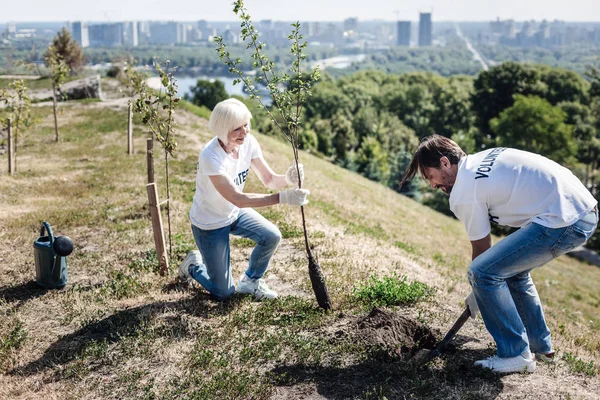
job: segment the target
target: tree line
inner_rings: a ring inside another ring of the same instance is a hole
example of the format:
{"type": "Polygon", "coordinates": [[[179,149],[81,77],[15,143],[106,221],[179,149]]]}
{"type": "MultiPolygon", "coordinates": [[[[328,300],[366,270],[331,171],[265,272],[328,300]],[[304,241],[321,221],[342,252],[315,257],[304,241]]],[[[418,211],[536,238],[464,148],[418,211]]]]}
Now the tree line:
{"type": "MultiPolygon", "coordinates": [[[[586,185],[596,197],[600,197],[599,167],[600,151],[600,72],[591,66],[586,70],[586,80],[573,71],[541,65],[506,62],[481,72],[476,77],[458,76],[445,77],[429,72],[414,72],[402,74],[392,74],[379,71],[360,71],[335,79],[325,74],[311,90],[312,94],[307,100],[299,137],[300,147],[414,198],[450,215],[445,195],[432,192],[424,183],[417,180],[403,188],[398,187],[398,182],[422,137],[435,133],[454,139],[468,154],[496,146],[513,147],[542,154],[570,168],[586,185]]],[[[211,83],[199,81],[190,98],[195,104],[210,107],[227,94],[219,81],[211,83]]],[[[254,113],[253,126],[264,134],[279,135],[273,124],[252,102],[246,101],[254,113]]],[[[600,240],[597,234],[590,245],[600,249],[600,240]]]]}

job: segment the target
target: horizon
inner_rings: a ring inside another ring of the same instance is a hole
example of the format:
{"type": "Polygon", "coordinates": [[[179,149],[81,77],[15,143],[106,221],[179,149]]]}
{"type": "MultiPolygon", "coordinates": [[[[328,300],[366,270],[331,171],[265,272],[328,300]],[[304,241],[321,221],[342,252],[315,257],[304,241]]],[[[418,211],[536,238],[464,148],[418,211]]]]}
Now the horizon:
{"type": "MultiPolygon", "coordinates": [[[[84,19],[66,19],[64,20],[0,20],[0,25],[5,25],[10,23],[21,24],[64,24],[74,22],[97,23],[143,22],[163,22],[196,23],[202,20],[168,19],[130,19],[112,20],[92,19],[88,20],[84,19]]],[[[561,22],[583,24],[600,24],[600,19],[596,20],[576,20],[554,19],[551,20],[542,18],[532,19],[499,18],[500,21],[511,20],[518,23],[534,21],[561,22]]],[[[293,23],[297,22],[304,23],[343,23],[346,19],[358,17],[349,16],[343,19],[337,20],[289,20],[269,19],[275,22],[285,22],[293,23]]],[[[431,18],[433,23],[489,23],[497,20],[496,18],[483,20],[439,20],[431,18]]],[[[403,19],[395,20],[377,18],[371,19],[362,19],[358,18],[358,22],[371,22],[394,23],[400,21],[420,22],[418,18],[414,19],[403,19]]],[[[238,23],[240,20],[212,20],[204,19],[210,23],[238,23]]],[[[258,23],[264,19],[256,20],[258,23]]]]}
{"type": "MultiPolygon", "coordinates": [[[[357,18],[361,21],[373,21],[394,22],[400,20],[417,21],[420,12],[432,12],[432,20],[440,22],[488,22],[496,19],[522,21],[538,20],[592,23],[600,21],[600,14],[591,17],[598,8],[596,0],[573,0],[569,2],[540,0],[506,0],[502,2],[473,0],[459,0],[451,4],[445,0],[415,0],[409,4],[401,3],[394,4],[388,0],[371,0],[367,3],[361,0],[287,0],[285,7],[281,7],[278,0],[248,0],[243,3],[254,21],[269,19],[274,21],[341,22],[348,18],[357,18]]],[[[212,22],[234,22],[238,20],[232,10],[232,1],[211,2],[203,0],[182,0],[172,7],[165,6],[160,0],[132,0],[125,2],[118,0],[106,0],[102,3],[76,4],[71,0],[56,0],[51,8],[47,7],[46,0],[31,0],[27,2],[12,2],[5,6],[1,23],[19,23],[36,22],[57,23],[71,21],[94,21],[109,22],[132,21],[174,21],[181,22],[205,20],[212,22]]]]}

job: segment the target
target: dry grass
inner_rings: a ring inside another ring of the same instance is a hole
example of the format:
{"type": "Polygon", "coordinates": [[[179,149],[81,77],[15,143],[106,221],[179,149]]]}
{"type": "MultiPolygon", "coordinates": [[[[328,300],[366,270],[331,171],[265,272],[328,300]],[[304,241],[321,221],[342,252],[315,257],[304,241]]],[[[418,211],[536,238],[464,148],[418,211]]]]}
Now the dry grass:
{"type": "MultiPolygon", "coordinates": [[[[187,216],[193,194],[196,158],[203,143],[210,139],[205,120],[183,110],[179,115],[179,155],[171,161],[174,245],[170,277],[158,276],[145,190],[145,132],[136,127],[135,156],[127,157],[125,109],[122,102],[108,109],[95,104],[64,105],[60,121],[62,142],[53,143],[51,108],[35,108],[37,123],[27,135],[19,153],[19,173],[12,177],[0,174],[0,309],[0,398],[38,399],[91,398],[408,398],[595,398],[600,391],[597,359],[600,352],[600,269],[563,257],[534,273],[561,359],[555,367],[540,366],[536,374],[498,377],[472,369],[471,362],[494,349],[481,320],[468,322],[457,339],[458,349],[419,371],[398,360],[380,359],[352,340],[353,318],[366,312],[351,296],[352,288],[375,273],[383,276],[397,274],[436,288],[434,298],[397,311],[444,332],[460,313],[461,301],[467,292],[466,272],[471,247],[460,223],[365,179],[318,158],[302,153],[312,200],[306,210],[312,244],[325,273],[336,312],[325,314],[317,309],[310,288],[298,210],[280,206],[259,210],[280,227],[285,237],[268,270],[267,279],[284,297],[277,302],[257,303],[240,296],[225,304],[212,301],[201,288],[177,284],[175,268],[193,244],[187,216]],[[57,234],[66,234],[75,241],[75,252],[68,258],[70,284],[62,291],[46,291],[35,288],[32,244],[44,220],[51,222],[57,234]]],[[[285,169],[293,160],[287,144],[259,135],[265,157],[277,172],[285,169]]],[[[232,263],[235,277],[244,271],[252,246],[245,240],[233,240],[232,263]]],[[[163,158],[157,150],[156,171],[160,196],[164,197],[163,158]]],[[[264,192],[253,174],[246,190],[264,192]]],[[[0,165],[6,165],[6,156],[1,156],[0,165]]]]}

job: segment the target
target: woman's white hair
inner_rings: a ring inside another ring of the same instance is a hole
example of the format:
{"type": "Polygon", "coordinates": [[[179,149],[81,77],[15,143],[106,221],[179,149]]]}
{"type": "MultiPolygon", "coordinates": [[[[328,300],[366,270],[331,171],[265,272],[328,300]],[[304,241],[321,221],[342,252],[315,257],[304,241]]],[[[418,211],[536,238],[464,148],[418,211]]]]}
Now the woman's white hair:
{"type": "Polygon", "coordinates": [[[227,142],[228,133],[247,123],[249,124],[252,114],[244,103],[234,98],[230,98],[220,102],[214,107],[209,120],[209,128],[225,145],[227,142]]]}

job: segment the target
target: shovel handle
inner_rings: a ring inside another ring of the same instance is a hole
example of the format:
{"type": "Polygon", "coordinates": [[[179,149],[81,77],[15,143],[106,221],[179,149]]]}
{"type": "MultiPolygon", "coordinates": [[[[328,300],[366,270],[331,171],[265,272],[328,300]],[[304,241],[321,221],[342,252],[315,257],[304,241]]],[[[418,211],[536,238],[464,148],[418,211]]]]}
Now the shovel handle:
{"type": "Polygon", "coordinates": [[[446,346],[454,337],[464,324],[470,317],[470,312],[468,306],[462,313],[442,340],[436,347],[435,351],[440,354],[446,346]]]}

